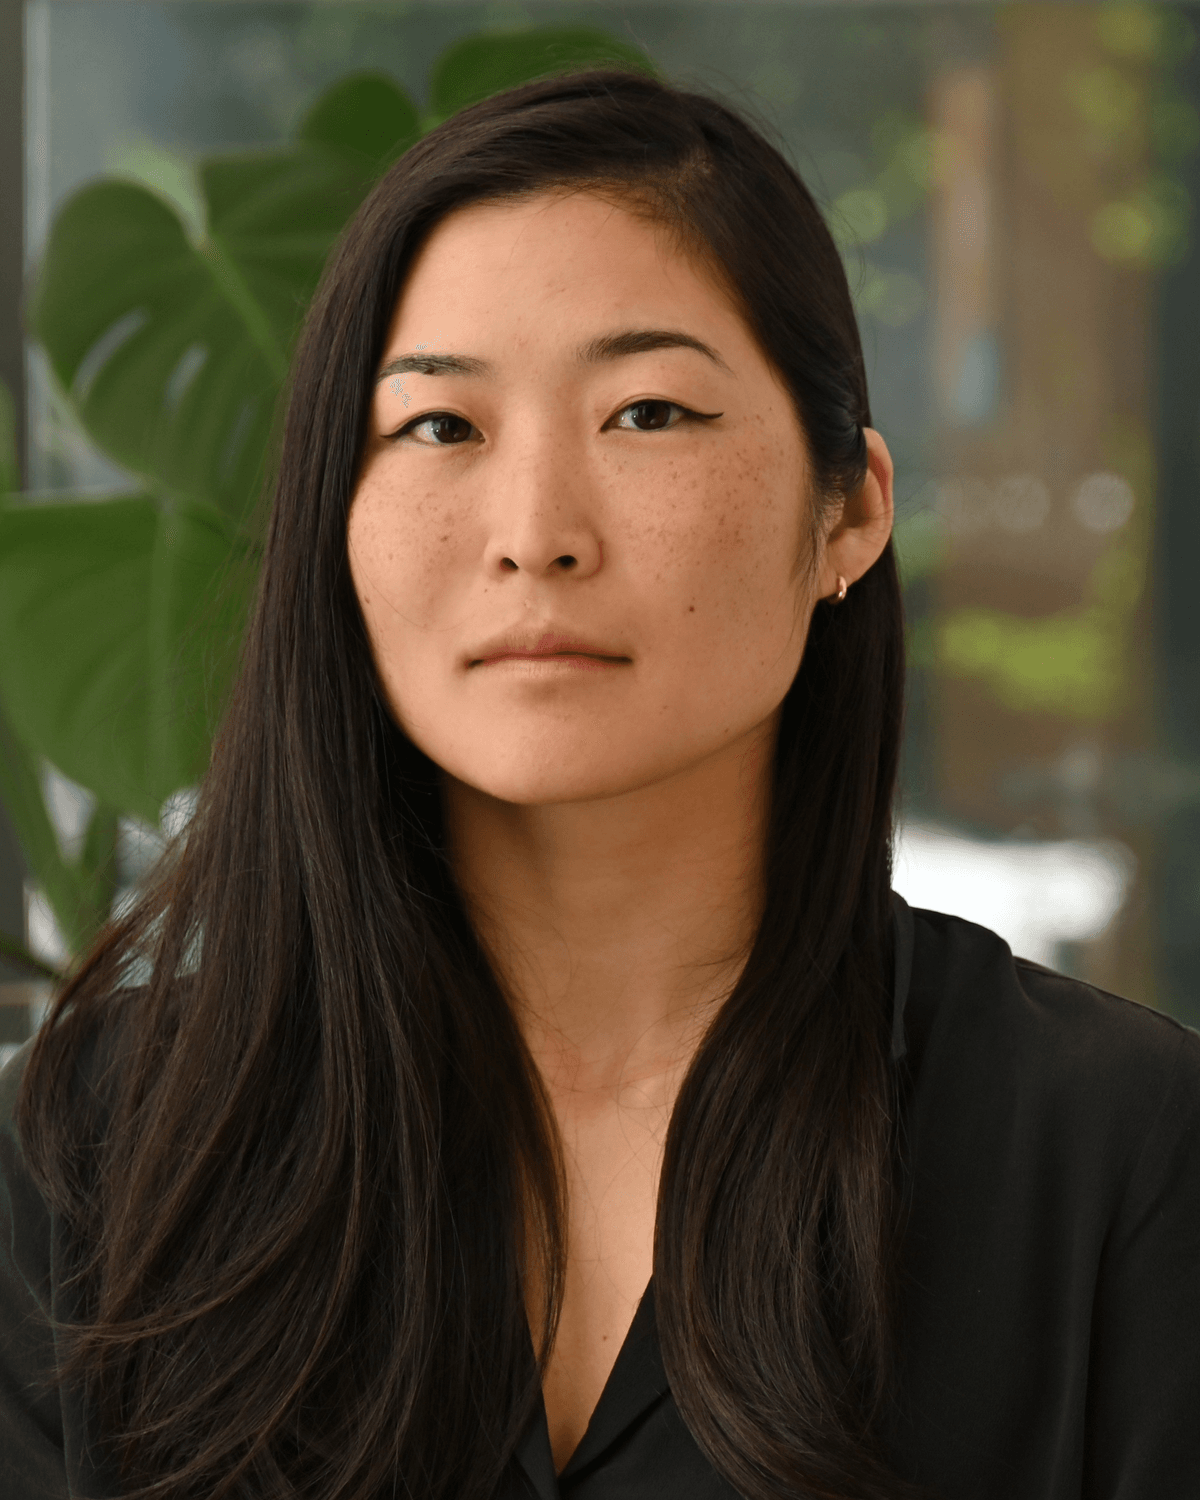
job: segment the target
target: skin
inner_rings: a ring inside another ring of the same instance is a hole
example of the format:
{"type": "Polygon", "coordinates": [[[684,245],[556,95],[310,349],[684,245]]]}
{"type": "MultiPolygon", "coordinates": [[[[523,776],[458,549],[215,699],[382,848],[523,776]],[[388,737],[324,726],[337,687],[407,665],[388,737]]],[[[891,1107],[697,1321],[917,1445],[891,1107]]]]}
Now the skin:
{"type": "Polygon", "coordinates": [[[807,441],[788,393],[717,281],[627,210],[586,191],[459,209],[436,226],[415,260],[391,321],[348,531],[349,562],[381,679],[399,726],[440,767],[455,875],[554,1104],[566,1156],[571,1197],[567,1299],[544,1392],[560,1469],[580,1436],[647,1280],[661,1147],[676,1091],[705,1026],[736,980],[759,921],[769,782],[781,703],[799,665],[813,609],[844,577],[851,588],[882,552],[892,525],[892,463],[882,436],[868,429],[870,472],[862,488],[816,528],[807,441]],[[689,347],[662,348],[587,364],[575,356],[581,342],[627,329],[682,330],[717,351],[720,365],[689,347]],[[488,642],[515,628],[529,648],[542,635],[580,637],[606,657],[483,660],[488,642]],[[389,373],[389,364],[421,347],[488,360],[492,374],[389,373]],[[689,423],[681,409],[720,416],[689,423]]]}

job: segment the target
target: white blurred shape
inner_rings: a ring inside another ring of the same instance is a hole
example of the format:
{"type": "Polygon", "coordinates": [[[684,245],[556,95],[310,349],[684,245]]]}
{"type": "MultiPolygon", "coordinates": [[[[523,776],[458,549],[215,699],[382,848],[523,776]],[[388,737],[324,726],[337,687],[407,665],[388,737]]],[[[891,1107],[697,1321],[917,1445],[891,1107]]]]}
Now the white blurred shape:
{"type": "Polygon", "coordinates": [[[1071,505],[1076,518],[1086,529],[1103,534],[1117,530],[1129,520],[1135,506],[1135,496],[1129,483],[1117,474],[1102,472],[1090,475],[1081,482],[1072,498],[1071,505]]]}
{"type": "Polygon", "coordinates": [[[96,804],[94,793],[68,779],[48,761],[42,759],[40,778],[44,802],[53,825],[62,855],[69,863],[77,860],[82,850],[86,835],[96,804]]]}
{"type": "Polygon", "coordinates": [[[167,797],[162,805],[159,816],[160,828],[167,839],[173,839],[186,828],[194,813],[198,798],[198,789],[193,787],[178,790],[167,797]]]}
{"type": "Polygon", "coordinates": [[[54,985],[49,982],[37,982],[30,985],[29,1016],[29,1024],[31,1033],[41,1025],[49,1008],[54,995],[54,985]]]}
{"type": "Polygon", "coordinates": [[[117,838],[118,864],[124,883],[136,885],[141,882],[163,852],[164,840],[159,830],[136,816],[125,816],[119,819],[117,838]]]}
{"type": "Polygon", "coordinates": [[[1046,483],[1035,474],[1013,474],[1002,479],[996,486],[992,510],[997,524],[1004,529],[1018,534],[1036,530],[1044,523],[1050,509],[1050,495],[1046,483]]]}
{"type": "Polygon", "coordinates": [[[897,827],[894,887],[910,904],[956,915],[994,930],[1007,941],[1016,955],[1053,968],[1060,943],[1087,941],[1100,936],[1124,904],[1136,869],[1136,860],[1127,846],[1111,840],[992,842],[972,839],[952,830],[929,823],[909,822],[897,827]]]}
{"type": "Polygon", "coordinates": [[[970,475],[945,479],[937,486],[937,508],[954,535],[969,535],[987,528],[992,518],[992,487],[984,480],[970,475]]]}
{"type": "Polygon", "coordinates": [[[26,941],[30,952],[45,963],[58,967],[64,966],[70,957],[70,952],[50,904],[41,888],[26,881],[24,890],[25,898],[25,923],[26,941]]]}

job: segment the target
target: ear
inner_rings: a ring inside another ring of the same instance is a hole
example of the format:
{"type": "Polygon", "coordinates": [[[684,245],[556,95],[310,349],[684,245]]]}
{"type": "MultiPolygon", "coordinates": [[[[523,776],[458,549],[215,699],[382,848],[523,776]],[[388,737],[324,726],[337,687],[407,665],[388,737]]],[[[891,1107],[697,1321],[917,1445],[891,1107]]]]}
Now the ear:
{"type": "Polygon", "coordinates": [[[858,491],[846,497],[839,516],[828,534],[818,578],[817,595],[822,598],[836,596],[839,576],[852,586],[879,558],[892,532],[893,520],[893,463],[884,439],[875,429],[864,428],[868,451],[868,474],[858,491]]]}

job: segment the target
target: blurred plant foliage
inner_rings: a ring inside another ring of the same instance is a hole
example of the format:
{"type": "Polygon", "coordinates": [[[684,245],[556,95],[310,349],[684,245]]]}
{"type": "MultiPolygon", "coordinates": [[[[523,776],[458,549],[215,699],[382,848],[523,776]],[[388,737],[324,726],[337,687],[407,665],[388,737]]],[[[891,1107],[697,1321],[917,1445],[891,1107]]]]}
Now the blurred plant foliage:
{"type": "MultiPolygon", "coordinates": [[[[471,103],[533,78],[609,62],[658,72],[642,51],[595,28],[543,27],[460,38],[432,66],[425,114],[387,74],[361,72],[338,81],[313,104],[291,142],[275,149],[208,157],[197,164],[202,224],[139,183],[105,178],[83,186],[59,210],[30,290],[29,319],[72,414],[95,444],[133,478],[128,492],[102,498],[18,495],[10,401],[0,411],[0,787],[34,880],[43,889],[73,957],[84,951],[112,909],[120,817],[159,827],[167,799],[200,781],[238,654],[262,545],[253,523],[292,347],[327,256],[345,225],[379,176],[422,136],[471,103]],[[96,798],[81,852],[67,858],[45,809],[40,772],[47,761],[96,798]]],[[[47,970],[13,935],[0,936],[3,951],[37,973],[47,970]]]]}
{"type": "Polygon", "coordinates": [[[1097,38],[1107,59],[1067,77],[1064,84],[1093,150],[1110,161],[1115,190],[1113,198],[1096,211],[1090,225],[1091,244],[1098,254],[1116,265],[1152,270],[1180,264],[1189,248],[1192,214],[1190,198],[1177,169],[1200,145],[1200,113],[1179,87],[1174,70],[1196,47],[1195,26],[1181,10],[1163,5],[1116,3],[1097,8],[1097,38]]]}
{"type": "Polygon", "coordinates": [[[950,676],[979,679],[1001,703],[1020,712],[1057,714],[1086,723],[1101,723],[1126,708],[1133,684],[1130,662],[1135,621],[1145,597],[1157,468],[1152,435],[1143,422],[1127,416],[1109,420],[1102,444],[1107,471],[1125,481],[1132,502],[1128,520],[1117,525],[1118,534],[1092,567],[1081,604],[1040,618],[1026,618],[992,609],[959,608],[926,623],[910,642],[910,663],[933,667],[950,676]]]}
{"type": "MultiPolygon", "coordinates": [[[[1105,469],[1127,482],[1133,519],[1097,561],[1078,604],[1038,619],[993,609],[961,608],[918,621],[909,639],[909,665],[980,682],[996,700],[1019,712],[1060,716],[1096,726],[1128,710],[1135,689],[1133,645],[1144,601],[1156,490],[1153,437],[1133,417],[1114,417],[1103,439],[1105,469]]],[[[1180,263],[1190,251],[1193,208],[1178,169],[1200,146],[1200,113],[1180,89],[1175,70],[1197,45],[1194,25],[1181,10],[1161,5],[1116,3],[1094,8],[1095,52],[1085,67],[1062,69],[1062,88],[1079,130],[1068,149],[1098,162],[1110,196],[1084,224],[1096,253],[1121,268],[1148,273],[1180,263]]],[[[929,506],[897,522],[896,541],[907,583],[940,569],[948,553],[946,518],[929,506]]],[[[936,140],[932,170],[936,181],[938,164],[936,140]]]]}
{"type": "Polygon", "coordinates": [[[936,134],[910,111],[889,108],[874,123],[870,134],[874,165],[867,180],[839,194],[828,207],[828,222],[847,266],[857,311],[891,327],[903,327],[924,311],[928,301],[924,287],[910,272],[883,269],[860,252],[881,239],[890,229],[912,218],[924,205],[937,179],[939,153],[943,148],[936,134]],[[854,265],[854,252],[861,254],[861,266],[854,265]]]}

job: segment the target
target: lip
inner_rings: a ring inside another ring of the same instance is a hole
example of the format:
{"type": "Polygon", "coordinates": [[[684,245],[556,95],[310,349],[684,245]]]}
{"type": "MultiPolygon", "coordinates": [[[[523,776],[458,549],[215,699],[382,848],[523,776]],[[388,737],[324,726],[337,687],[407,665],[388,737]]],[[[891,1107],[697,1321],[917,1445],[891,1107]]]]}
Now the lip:
{"type": "Polygon", "coordinates": [[[632,658],[614,649],[611,644],[544,630],[538,633],[526,630],[510,631],[487,642],[468,658],[467,666],[485,665],[507,660],[537,662],[560,662],[564,665],[629,664],[632,658]]]}

